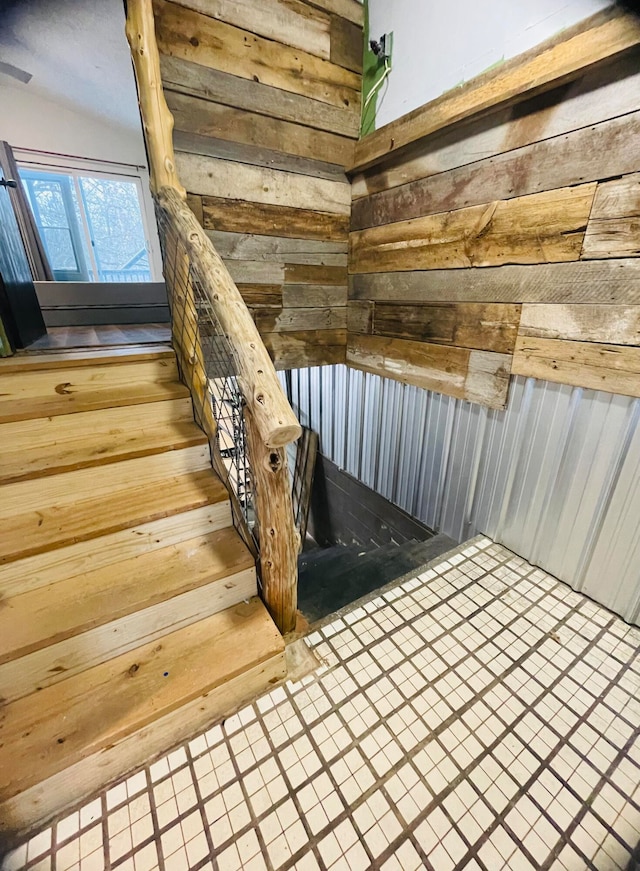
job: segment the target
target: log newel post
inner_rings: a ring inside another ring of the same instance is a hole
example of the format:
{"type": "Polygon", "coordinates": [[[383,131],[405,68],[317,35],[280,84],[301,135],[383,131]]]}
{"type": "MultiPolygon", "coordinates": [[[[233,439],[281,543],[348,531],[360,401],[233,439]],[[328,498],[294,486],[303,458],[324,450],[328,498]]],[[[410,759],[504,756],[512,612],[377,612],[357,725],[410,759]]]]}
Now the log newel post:
{"type": "Polygon", "coordinates": [[[159,55],[155,34],[153,6],[152,0],[127,0],[126,36],[130,47],[138,90],[139,103],[149,161],[150,183],[151,191],[155,194],[162,186],[171,186],[183,200],[187,193],[180,183],[176,171],[172,136],[174,119],[166,103],[162,86],[159,55]]]}
{"type": "Polygon", "coordinates": [[[297,608],[297,561],[299,549],[299,537],[294,523],[290,482],[285,448],[268,448],[262,440],[250,411],[245,409],[247,444],[253,478],[255,505],[258,524],[260,559],[260,571],[263,598],[275,622],[283,634],[295,629],[297,608]]]}

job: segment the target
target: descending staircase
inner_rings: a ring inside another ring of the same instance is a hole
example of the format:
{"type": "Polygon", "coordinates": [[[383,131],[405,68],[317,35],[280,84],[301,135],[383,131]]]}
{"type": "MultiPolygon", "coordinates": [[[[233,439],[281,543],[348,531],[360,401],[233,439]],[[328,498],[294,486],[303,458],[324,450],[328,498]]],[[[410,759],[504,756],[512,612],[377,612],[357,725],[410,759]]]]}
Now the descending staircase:
{"type": "Polygon", "coordinates": [[[5,841],[66,807],[224,714],[285,675],[284,644],[257,593],[254,561],[232,525],[228,493],[211,468],[208,441],[194,423],[188,390],[179,383],[173,350],[155,347],[25,356],[0,362],[0,825],[0,839],[5,841]]]}
{"type": "Polygon", "coordinates": [[[317,547],[306,551],[299,556],[299,608],[309,623],[313,623],[374,592],[440,556],[456,546],[457,542],[442,533],[424,539],[390,543],[380,546],[374,542],[363,544],[339,544],[323,549],[317,547]]]}

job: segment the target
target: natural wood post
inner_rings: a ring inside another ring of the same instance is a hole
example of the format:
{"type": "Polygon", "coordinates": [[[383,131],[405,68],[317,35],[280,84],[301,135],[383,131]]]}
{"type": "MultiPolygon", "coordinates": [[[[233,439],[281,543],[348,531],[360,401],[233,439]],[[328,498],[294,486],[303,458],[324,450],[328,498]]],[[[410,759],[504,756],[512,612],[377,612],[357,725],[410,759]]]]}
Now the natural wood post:
{"type": "Polygon", "coordinates": [[[283,447],[301,436],[301,427],[285,396],[273,365],[260,335],[241,295],[226,267],[191,210],[171,187],[163,187],[157,194],[157,203],[168,215],[180,239],[184,241],[185,249],[229,344],[234,357],[239,385],[261,439],[266,447],[283,447]]]}
{"type": "Polygon", "coordinates": [[[162,186],[172,186],[182,199],[186,199],[186,191],[180,184],[176,171],[172,136],[174,120],[165,100],[161,79],[159,55],[156,41],[152,0],[127,0],[126,36],[131,50],[138,87],[138,94],[149,160],[150,184],[152,192],[156,193],[162,186]]]}
{"type": "Polygon", "coordinates": [[[260,573],[262,584],[262,597],[276,624],[283,634],[293,630],[296,622],[297,600],[297,560],[299,549],[299,537],[294,524],[289,473],[285,448],[267,448],[263,442],[250,411],[245,409],[247,444],[254,484],[255,509],[259,524],[260,573]]]}

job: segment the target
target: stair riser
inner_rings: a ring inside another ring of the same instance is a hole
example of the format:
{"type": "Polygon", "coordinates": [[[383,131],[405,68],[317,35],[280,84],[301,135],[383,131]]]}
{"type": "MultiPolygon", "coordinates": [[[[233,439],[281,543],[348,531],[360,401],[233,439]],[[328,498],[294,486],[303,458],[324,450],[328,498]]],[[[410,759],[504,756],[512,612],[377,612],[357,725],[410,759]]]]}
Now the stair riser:
{"type": "Polygon", "coordinates": [[[118,532],[23,559],[0,568],[3,595],[8,598],[78,575],[90,569],[95,570],[156,550],[228,527],[232,522],[229,502],[221,502],[147,523],[137,525],[118,532]]]}
{"type": "Polygon", "coordinates": [[[23,656],[0,665],[0,697],[9,702],[59,682],[182,628],[217,613],[257,594],[255,568],[251,568],[188,592],[23,656]]]}
{"type": "Polygon", "coordinates": [[[0,804],[0,834],[8,849],[23,835],[31,829],[45,824],[55,815],[81,802],[90,795],[175,745],[230,715],[264,691],[266,687],[284,678],[287,673],[284,651],[205,694],[99,752],[92,755],[5,802],[0,804]]]}

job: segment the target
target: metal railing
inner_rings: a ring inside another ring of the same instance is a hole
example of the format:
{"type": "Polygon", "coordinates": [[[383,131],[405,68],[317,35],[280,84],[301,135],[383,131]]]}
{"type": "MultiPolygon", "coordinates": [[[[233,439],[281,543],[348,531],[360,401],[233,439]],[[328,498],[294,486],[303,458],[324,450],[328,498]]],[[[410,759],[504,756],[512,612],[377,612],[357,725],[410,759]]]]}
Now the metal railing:
{"type": "Polygon", "coordinates": [[[157,219],[174,343],[177,351],[181,378],[189,387],[196,377],[202,382],[202,389],[192,393],[196,419],[210,438],[214,465],[231,493],[234,524],[256,556],[259,549],[256,532],[253,483],[248,456],[244,397],[239,386],[233,349],[215,313],[203,284],[192,262],[184,240],[168,212],[157,206],[157,219]]]}

